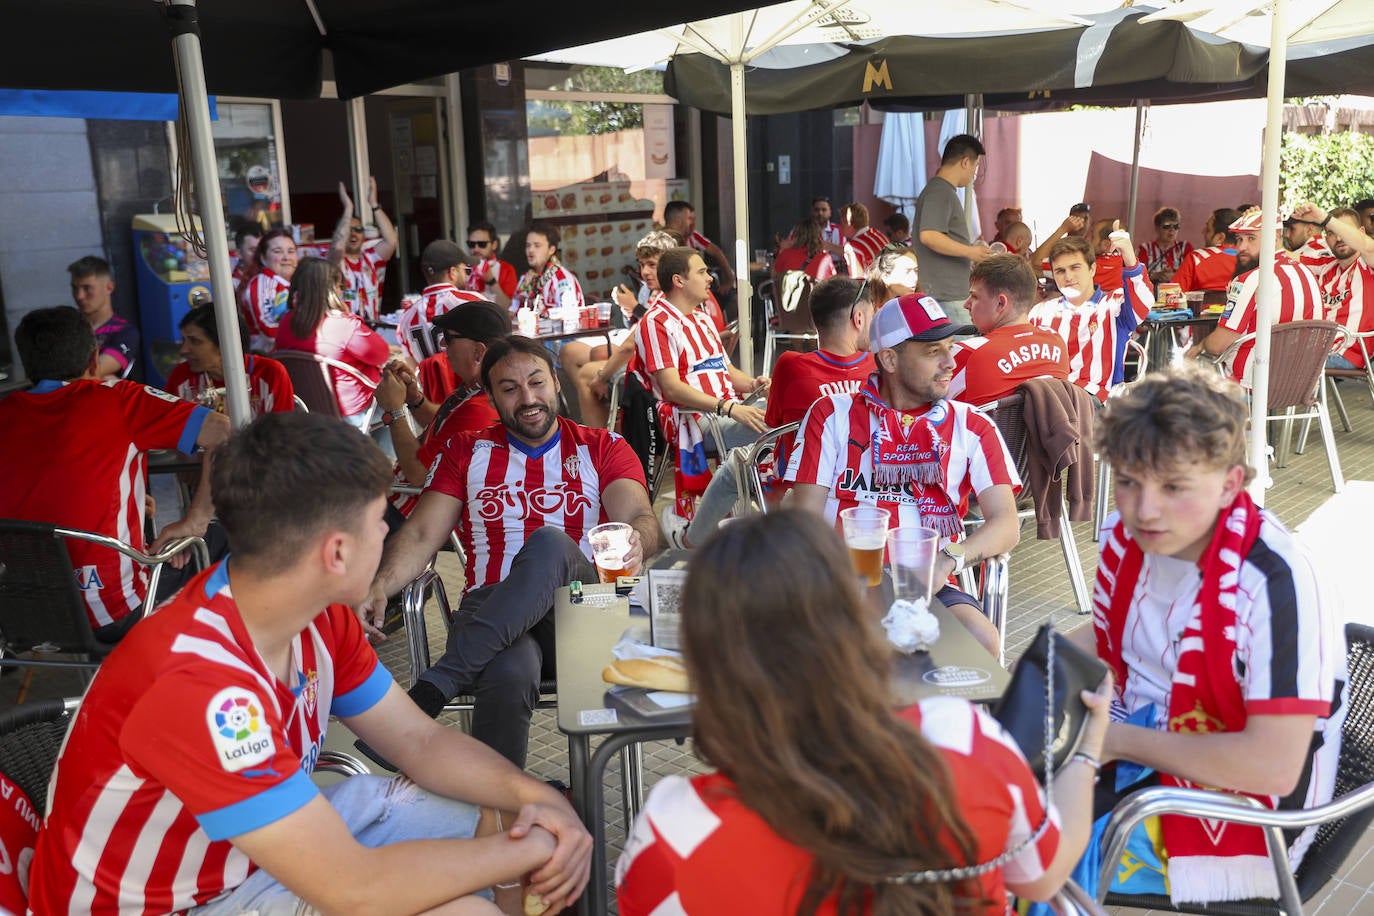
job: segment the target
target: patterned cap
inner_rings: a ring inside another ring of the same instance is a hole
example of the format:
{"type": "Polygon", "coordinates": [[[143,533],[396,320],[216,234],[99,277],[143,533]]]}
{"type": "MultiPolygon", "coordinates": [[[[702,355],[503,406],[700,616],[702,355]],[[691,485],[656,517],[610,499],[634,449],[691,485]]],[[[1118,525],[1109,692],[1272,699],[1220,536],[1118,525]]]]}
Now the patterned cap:
{"type": "Polygon", "coordinates": [[[907,340],[938,341],[957,335],[974,335],[978,333],[974,326],[953,324],[938,301],[929,296],[912,293],[886,302],[876,314],[872,328],[871,347],[872,352],[894,347],[907,340]]]}

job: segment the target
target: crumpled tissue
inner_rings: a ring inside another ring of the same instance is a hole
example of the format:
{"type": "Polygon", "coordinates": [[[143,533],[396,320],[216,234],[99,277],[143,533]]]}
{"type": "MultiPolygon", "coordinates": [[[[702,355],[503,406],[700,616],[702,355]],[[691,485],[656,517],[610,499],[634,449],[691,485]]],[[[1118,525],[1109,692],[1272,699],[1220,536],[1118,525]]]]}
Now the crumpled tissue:
{"type": "Polygon", "coordinates": [[[899,651],[908,654],[927,649],[939,639],[940,631],[939,620],[929,611],[926,601],[918,598],[914,600],[898,600],[891,605],[888,613],[881,621],[889,640],[899,651]]]}

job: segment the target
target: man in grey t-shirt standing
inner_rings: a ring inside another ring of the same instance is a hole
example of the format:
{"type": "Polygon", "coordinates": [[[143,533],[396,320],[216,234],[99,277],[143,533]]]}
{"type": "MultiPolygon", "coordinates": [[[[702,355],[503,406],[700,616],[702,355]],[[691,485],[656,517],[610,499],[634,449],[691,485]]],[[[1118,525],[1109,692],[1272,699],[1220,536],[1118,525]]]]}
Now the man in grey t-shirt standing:
{"type": "Polygon", "coordinates": [[[917,255],[923,291],[938,299],[954,325],[969,324],[966,303],[971,263],[979,263],[992,252],[981,240],[971,245],[966,212],[955,190],[972,184],[985,150],[980,141],[971,135],[961,134],[950,139],[944,149],[940,165],[916,201],[912,246],[917,255]]]}

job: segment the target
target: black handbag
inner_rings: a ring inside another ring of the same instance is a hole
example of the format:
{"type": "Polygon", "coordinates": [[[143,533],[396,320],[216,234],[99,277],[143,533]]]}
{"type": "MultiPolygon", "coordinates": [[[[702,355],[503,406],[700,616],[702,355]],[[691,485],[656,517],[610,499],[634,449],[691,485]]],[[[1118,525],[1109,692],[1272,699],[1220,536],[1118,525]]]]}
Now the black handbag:
{"type": "Polygon", "coordinates": [[[1054,640],[1055,667],[1053,680],[1054,716],[1050,731],[1053,736],[1050,752],[1051,770],[1057,770],[1077,749],[1089,713],[1079,694],[1084,690],[1096,690],[1108,672],[1108,666],[1094,655],[1082,650],[1048,624],[1044,624],[1017,663],[1008,687],[992,711],[993,716],[1015,740],[1038,778],[1045,779],[1047,700],[1047,651],[1051,635],[1054,640]]]}

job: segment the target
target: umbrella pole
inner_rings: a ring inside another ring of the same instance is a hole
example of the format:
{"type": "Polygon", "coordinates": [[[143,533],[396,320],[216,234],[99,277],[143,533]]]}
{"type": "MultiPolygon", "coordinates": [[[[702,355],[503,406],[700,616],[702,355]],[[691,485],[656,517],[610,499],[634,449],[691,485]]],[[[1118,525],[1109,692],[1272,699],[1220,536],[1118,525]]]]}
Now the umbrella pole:
{"type": "Polygon", "coordinates": [[[247,379],[242,352],[237,305],[235,300],[211,125],[195,0],[166,0],[165,13],[173,36],[183,108],[189,132],[196,193],[202,229],[207,250],[225,383],[228,414],[235,429],[244,426],[251,420],[247,379]]]}
{"type": "Polygon", "coordinates": [[[1138,201],[1138,187],[1140,154],[1142,142],[1142,130],[1146,100],[1136,99],[1136,110],[1135,129],[1133,141],[1133,156],[1129,187],[1128,206],[1126,229],[1135,235],[1137,231],[1135,227],[1138,201]]]}
{"type": "Polygon", "coordinates": [[[1250,487],[1251,496],[1261,505],[1270,482],[1266,440],[1271,340],[1271,328],[1278,310],[1279,289],[1276,267],[1279,194],[1278,185],[1288,26],[1288,0],[1273,0],[1268,80],[1268,106],[1262,169],[1262,221],[1260,237],[1258,302],[1252,374],[1250,463],[1256,470],[1256,476],[1250,487]]]}
{"type": "Polygon", "coordinates": [[[744,26],[743,14],[735,14],[732,23],[732,47],[741,55],[730,63],[732,103],[732,139],[736,238],[735,243],[735,264],[739,329],[739,366],[744,373],[754,376],[754,357],[752,335],[752,287],[748,246],[748,187],[744,68],[743,56],[744,26]]]}

